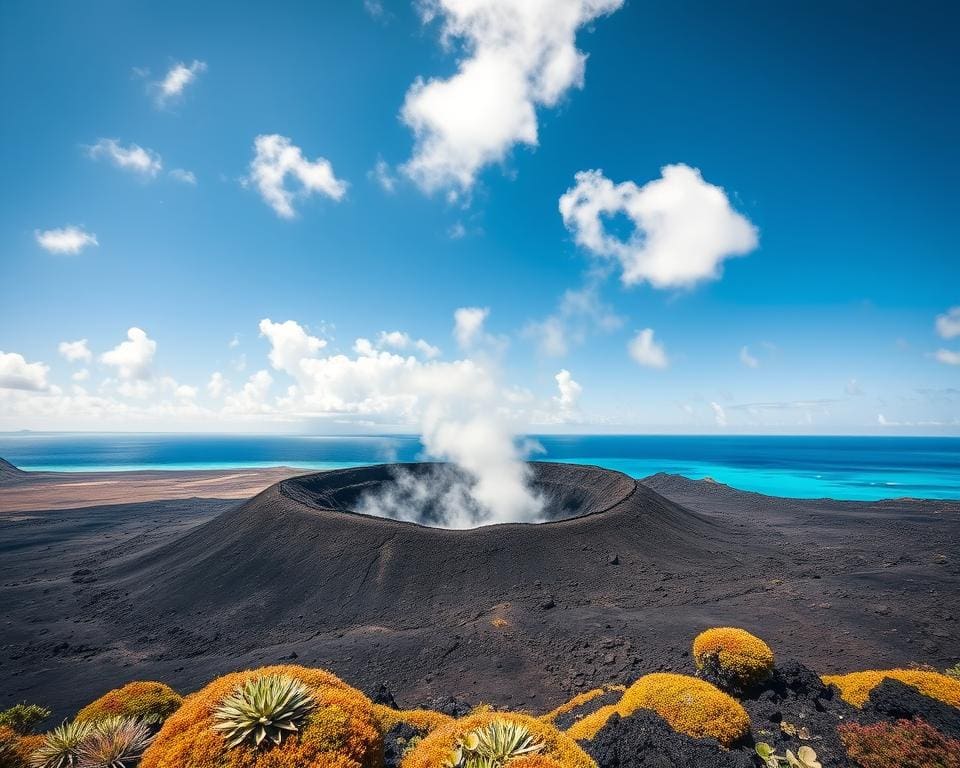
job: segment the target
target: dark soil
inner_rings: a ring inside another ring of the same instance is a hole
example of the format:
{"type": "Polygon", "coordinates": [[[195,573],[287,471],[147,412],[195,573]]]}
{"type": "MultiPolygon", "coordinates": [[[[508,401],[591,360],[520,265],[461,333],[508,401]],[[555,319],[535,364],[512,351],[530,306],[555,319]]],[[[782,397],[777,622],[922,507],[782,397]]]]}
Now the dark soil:
{"type": "MultiPolygon", "coordinates": [[[[277,484],[247,502],[193,499],[0,516],[0,707],[25,699],[49,706],[60,719],[107,690],[134,679],[162,679],[186,693],[227,671],[280,662],[324,666],[363,690],[384,681],[404,706],[449,694],[508,708],[546,711],[582,691],[607,683],[629,683],[645,672],[693,670],[688,650],[695,634],[710,626],[737,624],[764,638],[781,658],[795,658],[820,673],[924,663],[940,668],[954,664],[960,651],[960,503],[908,500],[873,503],[786,500],[741,492],[713,483],[659,475],[638,483],[617,473],[536,463],[533,470],[567,516],[574,506],[594,513],[542,525],[501,525],[465,531],[441,530],[327,509],[318,487],[342,500],[339,488],[372,482],[380,468],[344,471],[277,484]]],[[[789,699],[776,703],[790,721],[789,699]]]]}

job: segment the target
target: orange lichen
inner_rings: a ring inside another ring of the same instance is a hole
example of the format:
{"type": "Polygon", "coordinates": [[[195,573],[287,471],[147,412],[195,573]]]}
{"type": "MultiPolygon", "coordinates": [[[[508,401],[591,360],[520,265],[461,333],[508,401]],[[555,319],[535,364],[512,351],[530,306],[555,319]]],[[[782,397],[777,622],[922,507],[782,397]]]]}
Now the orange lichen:
{"type": "Polygon", "coordinates": [[[503,720],[521,725],[527,729],[537,742],[541,742],[546,746],[536,757],[540,758],[540,762],[531,762],[532,757],[511,761],[511,768],[516,765],[525,768],[596,768],[596,763],[570,738],[542,720],[524,714],[511,712],[483,712],[453,721],[431,733],[405,755],[401,764],[402,768],[438,768],[449,755],[460,737],[476,729],[487,725],[496,720],[503,720]]]}
{"type": "Polygon", "coordinates": [[[869,697],[871,691],[885,678],[890,678],[911,686],[925,695],[956,707],[960,707],[960,681],[936,672],[905,669],[893,669],[889,670],[871,670],[840,675],[826,675],[821,678],[826,685],[834,685],[838,688],[843,699],[856,707],[862,707],[869,697]]]}
{"type": "Polygon", "coordinates": [[[667,673],[658,673],[644,676],[631,685],[617,704],[602,708],[571,726],[565,733],[575,739],[592,739],[614,713],[626,717],[641,709],[650,709],[660,715],[675,731],[697,738],[711,737],[727,747],[744,736],[750,729],[749,716],[739,702],[707,682],[690,676],[667,673]]]}
{"type": "Polygon", "coordinates": [[[187,697],[180,709],[168,719],[144,755],[140,768],[296,768],[315,765],[327,768],[376,768],[382,763],[383,743],[373,704],[361,693],[327,671],[293,666],[273,666],[226,675],[215,680],[199,691],[187,697]],[[279,745],[257,749],[243,745],[229,750],[223,736],[213,730],[214,712],[221,702],[239,686],[254,678],[275,674],[292,677],[308,687],[316,706],[299,732],[288,737],[279,745]]]}
{"type": "Polygon", "coordinates": [[[41,735],[21,735],[9,726],[0,726],[0,768],[27,768],[31,755],[43,742],[45,738],[41,735]]]}
{"type": "Polygon", "coordinates": [[[381,730],[385,733],[391,730],[398,724],[402,723],[410,726],[416,730],[428,733],[453,721],[451,717],[440,712],[426,709],[398,710],[381,705],[374,705],[374,713],[381,726],[381,730]]]}
{"type": "Polygon", "coordinates": [[[697,636],[693,643],[693,657],[699,671],[714,664],[720,673],[736,684],[746,686],[755,684],[767,678],[772,671],[774,663],[774,654],[765,642],[743,629],[732,627],[720,627],[706,630],[697,636]]]}
{"type": "Polygon", "coordinates": [[[530,755],[513,759],[509,763],[509,768],[563,768],[563,764],[556,760],[550,757],[539,755],[530,755]]]}
{"type": "Polygon", "coordinates": [[[510,624],[507,620],[503,618],[498,617],[491,620],[490,623],[493,627],[500,629],[505,628],[510,626],[510,624]]]}
{"type": "Polygon", "coordinates": [[[163,683],[151,681],[137,681],[112,690],[79,711],[76,716],[77,721],[93,721],[112,716],[135,717],[153,724],[161,723],[181,706],[184,699],[171,688],[163,683]]]}
{"type": "Polygon", "coordinates": [[[612,691],[618,691],[622,692],[626,690],[625,686],[619,685],[611,685],[594,689],[578,694],[566,702],[541,717],[545,722],[553,723],[556,719],[589,702],[612,691]]]}

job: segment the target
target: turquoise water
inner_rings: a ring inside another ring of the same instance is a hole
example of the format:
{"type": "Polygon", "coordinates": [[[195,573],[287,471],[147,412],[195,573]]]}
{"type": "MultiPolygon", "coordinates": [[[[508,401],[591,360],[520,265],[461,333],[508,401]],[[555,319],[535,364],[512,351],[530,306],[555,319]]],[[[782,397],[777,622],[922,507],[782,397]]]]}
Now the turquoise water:
{"type": "MultiPolygon", "coordinates": [[[[960,438],[873,437],[659,436],[536,436],[544,452],[534,457],[542,460],[593,464],[621,471],[638,478],[661,471],[697,479],[708,477],[738,488],[778,496],[864,500],[903,497],[960,499],[960,438]]],[[[23,433],[0,435],[0,456],[24,469],[43,471],[97,471],[259,468],[281,465],[318,470],[394,461],[414,461],[421,458],[422,446],[415,436],[357,436],[353,437],[132,434],[55,434],[23,433]]]]}

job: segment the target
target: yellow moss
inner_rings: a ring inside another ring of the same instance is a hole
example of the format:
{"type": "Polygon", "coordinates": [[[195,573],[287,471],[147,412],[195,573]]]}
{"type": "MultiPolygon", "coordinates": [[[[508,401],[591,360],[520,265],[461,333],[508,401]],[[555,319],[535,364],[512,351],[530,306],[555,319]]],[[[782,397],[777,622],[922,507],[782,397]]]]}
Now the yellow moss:
{"type": "Polygon", "coordinates": [[[383,746],[379,723],[374,712],[374,705],[361,693],[327,671],[293,666],[273,666],[226,675],[213,681],[201,690],[187,697],[180,709],[168,719],[144,755],[140,768],[299,768],[303,766],[322,766],[326,768],[378,768],[382,763],[383,746]],[[273,674],[285,675],[300,681],[309,688],[316,705],[300,732],[285,739],[281,745],[258,749],[245,746],[228,749],[224,737],[212,729],[215,708],[240,685],[254,678],[273,674]]]}
{"type": "Polygon", "coordinates": [[[509,768],[563,768],[563,764],[552,758],[540,755],[531,755],[513,759],[509,763],[509,768]]]}
{"type": "Polygon", "coordinates": [[[493,627],[498,628],[505,628],[510,626],[510,623],[505,619],[498,617],[491,620],[490,623],[493,627]]]}
{"type": "Polygon", "coordinates": [[[403,710],[398,710],[381,705],[374,705],[374,712],[381,726],[381,730],[385,733],[391,730],[399,723],[404,723],[419,731],[430,732],[453,721],[451,717],[440,712],[425,709],[403,710]]]}
{"type": "Polygon", "coordinates": [[[712,660],[718,665],[720,670],[740,685],[751,685],[766,679],[772,671],[774,663],[774,654],[766,643],[743,629],[731,627],[720,627],[706,630],[696,637],[693,643],[693,655],[697,668],[701,669],[712,660]]]}
{"type": "Polygon", "coordinates": [[[511,768],[515,765],[525,768],[596,768],[596,763],[570,738],[542,720],[524,714],[511,712],[481,712],[449,723],[439,728],[425,738],[405,755],[400,768],[438,768],[451,752],[459,738],[471,731],[497,720],[504,720],[524,726],[536,740],[545,743],[545,749],[538,755],[540,762],[511,761],[511,768]]]}
{"type": "Polygon", "coordinates": [[[137,717],[152,723],[160,723],[168,717],[180,707],[183,701],[182,697],[171,688],[163,683],[151,681],[137,681],[112,690],[79,711],[76,716],[76,721],[93,721],[112,716],[137,717]]]}
{"type": "Polygon", "coordinates": [[[644,676],[631,685],[617,704],[602,708],[574,724],[565,733],[575,739],[592,739],[614,713],[626,717],[641,709],[651,709],[661,716],[675,731],[697,738],[712,737],[726,747],[746,735],[750,727],[749,716],[739,702],[707,682],[690,676],[666,673],[658,673],[644,676]]]}
{"type": "Polygon", "coordinates": [[[838,688],[843,699],[856,707],[862,707],[869,697],[871,691],[885,678],[890,678],[911,686],[925,695],[956,707],[960,707],[960,681],[936,672],[904,669],[893,669],[889,670],[871,670],[840,675],[828,675],[821,678],[826,685],[834,685],[838,688]]]}
{"type": "Polygon", "coordinates": [[[558,718],[587,703],[592,700],[612,691],[618,691],[622,692],[626,690],[625,686],[619,685],[609,685],[578,694],[566,702],[541,717],[543,721],[552,723],[558,718]]]}

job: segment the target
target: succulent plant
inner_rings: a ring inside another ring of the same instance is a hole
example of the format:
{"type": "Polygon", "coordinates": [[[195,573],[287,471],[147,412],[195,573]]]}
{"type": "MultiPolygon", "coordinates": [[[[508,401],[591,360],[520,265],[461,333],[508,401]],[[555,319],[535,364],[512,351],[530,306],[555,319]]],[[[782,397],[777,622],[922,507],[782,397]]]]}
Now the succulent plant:
{"type": "Polygon", "coordinates": [[[81,743],[89,734],[92,729],[92,724],[88,722],[64,722],[46,734],[44,742],[32,755],[30,761],[31,768],[71,768],[78,765],[79,761],[78,751],[81,743]]]}
{"type": "Polygon", "coordinates": [[[280,744],[285,735],[298,732],[316,705],[308,687],[301,682],[287,675],[273,674],[253,679],[239,686],[221,702],[214,713],[214,729],[222,734],[232,748],[246,742],[258,748],[267,743],[280,744]]]}
{"type": "Polygon", "coordinates": [[[777,755],[773,747],[766,743],[760,741],[755,748],[756,753],[761,759],[767,768],[780,768],[785,765],[791,768],[823,768],[817,758],[815,751],[810,746],[801,746],[795,755],[791,750],[787,750],[785,756],[777,755]]]}
{"type": "Polygon", "coordinates": [[[537,742],[524,725],[504,720],[495,720],[490,723],[467,733],[462,737],[445,762],[442,768],[504,768],[512,759],[542,751],[546,744],[537,742]]]}
{"type": "Polygon", "coordinates": [[[135,764],[140,759],[152,738],[149,726],[136,718],[108,717],[94,723],[77,748],[77,768],[126,768],[135,764]]]}

